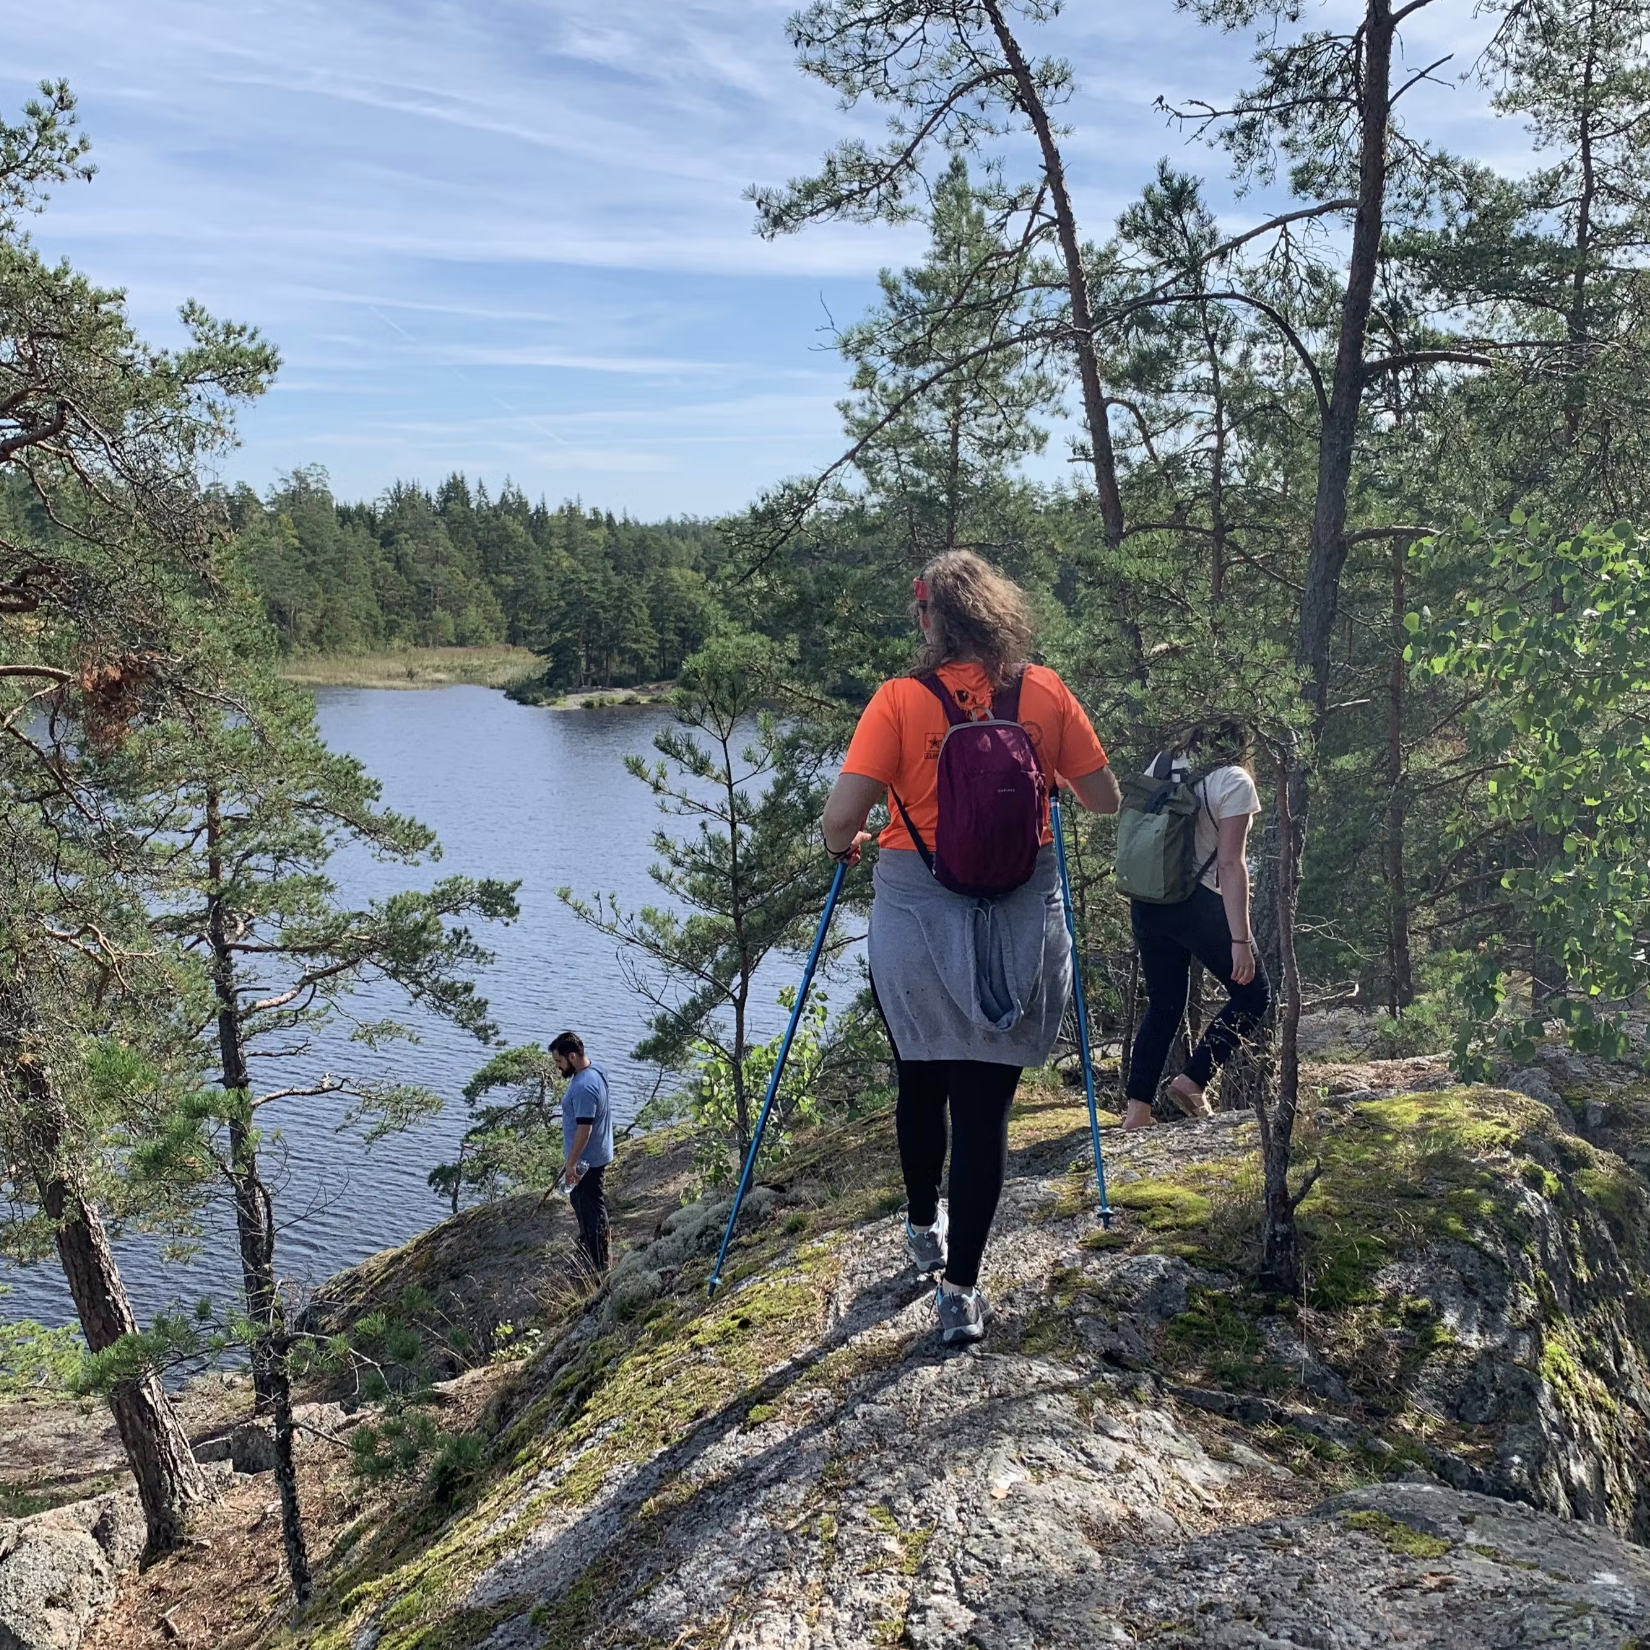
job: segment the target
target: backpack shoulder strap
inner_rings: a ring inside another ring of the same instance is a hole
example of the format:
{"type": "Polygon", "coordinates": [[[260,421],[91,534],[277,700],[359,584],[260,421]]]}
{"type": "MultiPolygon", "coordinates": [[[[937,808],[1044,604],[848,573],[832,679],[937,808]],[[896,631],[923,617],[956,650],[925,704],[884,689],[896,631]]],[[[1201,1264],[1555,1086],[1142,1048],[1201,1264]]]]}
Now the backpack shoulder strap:
{"type": "Polygon", "coordinates": [[[934,874],[934,857],[911,818],[903,801],[895,790],[890,785],[889,792],[897,808],[907,832],[929,873],[934,874]]]}
{"type": "MultiPolygon", "coordinates": [[[[1217,839],[1216,846],[1198,869],[1195,880],[1199,884],[1219,857],[1219,822],[1214,815],[1208,796],[1208,781],[1216,769],[1210,768],[1187,773],[1186,782],[1194,788],[1202,809],[1215,827],[1217,839]]],[[[1219,873],[1216,869],[1216,887],[1219,888],[1219,873]]]]}
{"type": "Polygon", "coordinates": [[[954,727],[961,726],[970,720],[958,704],[935,671],[928,671],[914,678],[938,699],[945,712],[949,726],[954,727]]]}
{"type": "Polygon", "coordinates": [[[993,719],[1008,722],[1020,722],[1020,697],[1025,675],[1025,668],[1023,664],[998,687],[992,698],[991,713],[993,719]]]}

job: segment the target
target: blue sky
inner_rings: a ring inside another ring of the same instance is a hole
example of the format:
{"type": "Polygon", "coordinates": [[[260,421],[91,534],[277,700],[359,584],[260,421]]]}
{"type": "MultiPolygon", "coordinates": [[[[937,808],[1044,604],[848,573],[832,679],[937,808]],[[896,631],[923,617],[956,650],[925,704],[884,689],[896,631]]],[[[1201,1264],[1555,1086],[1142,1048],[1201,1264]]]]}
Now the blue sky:
{"type": "MultiPolygon", "coordinates": [[[[876,270],[921,250],[910,232],[833,226],[767,246],[753,235],[743,188],[796,175],[851,129],[875,136],[875,116],[842,113],[829,92],[795,72],[783,34],[784,0],[281,0],[62,0],[0,13],[0,95],[11,110],[42,76],[67,75],[79,95],[101,173],[91,186],[64,189],[35,231],[41,247],[128,291],[138,323],[159,342],[174,337],[176,305],[187,297],[265,329],[286,360],[277,388],[248,414],[224,475],[264,488],[294,465],[324,463],[341,497],[373,496],[398,477],[434,482],[451,470],[647,517],[737,509],[768,483],[828,461],[837,447],[843,372],[820,335],[828,314],[851,319],[872,297],[876,270]]],[[[1167,152],[1218,176],[1222,162],[1166,127],[1153,99],[1227,96],[1245,81],[1247,44],[1201,29],[1167,0],[1077,0],[1036,42],[1073,60],[1080,82],[1067,161],[1087,233],[1098,238],[1167,152]]],[[[1433,133],[1486,159],[1518,154],[1518,134],[1489,119],[1481,91],[1422,89],[1413,112],[1433,133]]],[[[1412,31],[1412,61],[1454,50],[1465,65],[1487,29],[1469,0],[1440,0],[1412,31]]],[[[1351,0],[1328,0],[1326,17],[1345,15],[1351,0]]]]}

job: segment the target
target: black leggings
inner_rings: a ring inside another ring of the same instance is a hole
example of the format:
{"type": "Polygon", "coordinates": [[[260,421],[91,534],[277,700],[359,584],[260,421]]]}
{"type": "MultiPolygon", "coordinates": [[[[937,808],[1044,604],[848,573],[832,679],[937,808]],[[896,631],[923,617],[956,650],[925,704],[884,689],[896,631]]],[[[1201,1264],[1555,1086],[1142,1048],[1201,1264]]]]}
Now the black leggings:
{"type": "Polygon", "coordinates": [[[896,1130],[909,1204],[908,1218],[914,1226],[931,1226],[937,1217],[941,1174],[947,1151],[947,1111],[949,1106],[952,1139],[949,1184],[949,1232],[944,1280],[966,1290],[976,1286],[983,1252],[1002,1191],[1007,1163],[1009,1113],[1022,1068],[978,1061],[897,1061],[899,1087],[896,1111],[896,1130]]]}
{"type": "Polygon", "coordinates": [[[1200,1088],[1208,1085],[1215,1067],[1227,1063],[1243,1039],[1258,1029],[1271,1000],[1267,979],[1257,956],[1255,978],[1246,985],[1234,984],[1231,969],[1232,937],[1221,896],[1200,882],[1190,899],[1170,906],[1131,902],[1131,920],[1149,1000],[1133,1046],[1127,1098],[1150,1103],[1154,1098],[1166,1058],[1187,1007],[1191,962],[1194,957],[1226,988],[1230,1000],[1206,1028],[1184,1071],[1200,1088]]]}
{"type": "Polygon", "coordinates": [[[941,1178],[947,1151],[947,1110],[950,1115],[951,1147],[946,1282],[967,1290],[976,1286],[983,1252],[1001,1194],[1007,1167],[1009,1112],[1023,1068],[978,1060],[922,1061],[902,1059],[886,1020],[873,978],[870,990],[894,1055],[898,1079],[896,1131],[908,1201],[908,1219],[913,1226],[928,1227],[937,1220],[941,1178]]]}

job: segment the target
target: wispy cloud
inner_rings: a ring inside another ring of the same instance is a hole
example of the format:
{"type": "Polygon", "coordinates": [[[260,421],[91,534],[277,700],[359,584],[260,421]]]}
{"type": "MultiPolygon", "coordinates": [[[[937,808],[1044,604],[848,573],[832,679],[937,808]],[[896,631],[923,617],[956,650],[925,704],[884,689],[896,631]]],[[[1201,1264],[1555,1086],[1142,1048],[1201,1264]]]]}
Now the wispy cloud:
{"type": "MultiPolygon", "coordinates": [[[[872,297],[875,270],[918,254],[916,232],[834,226],[768,245],[754,236],[743,188],[804,173],[842,135],[880,136],[878,111],[842,112],[828,90],[796,73],[782,27],[794,0],[370,0],[145,0],[68,0],[61,6],[0,11],[0,97],[13,106],[38,77],[66,73],[80,93],[103,173],[91,189],[65,189],[38,231],[42,246],[127,289],[142,326],[165,339],[185,295],[266,327],[289,363],[280,389],[251,411],[230,470],[260,485],[299,462],[327,461],[342,492],[373,493],[401,473],[435,477],[457,466],[642,512],[733,509],[768,482],[834,455],[844,374],[820,344],[821,305],[850,317],[872,297]]],[[[1245,81],[1249,40],[1202,29],[1165,0],[1128,6],[1069,5],[1038,44],[1073,61],[1081,88],[1069,109],[1071,177],[1089,233],[1101,236],[1166,152],[1213,176],[1216,206],[1233,205],[1220,160],[1167,123],[1154,98],[1227,97],[1245,81]]],[[[1523,139],[1491,116],[1481,88],[1413,93],[1417,115],[1453,147],[1515,157],[1523,139]]],[[[1438,5],[1415,19],[1413,51],[1470,63],[1488,26],[1465,5],[1438,5]]],[[[1354,0],[1325,0],[1327,21],[1351,16],[1354,0]]]]}

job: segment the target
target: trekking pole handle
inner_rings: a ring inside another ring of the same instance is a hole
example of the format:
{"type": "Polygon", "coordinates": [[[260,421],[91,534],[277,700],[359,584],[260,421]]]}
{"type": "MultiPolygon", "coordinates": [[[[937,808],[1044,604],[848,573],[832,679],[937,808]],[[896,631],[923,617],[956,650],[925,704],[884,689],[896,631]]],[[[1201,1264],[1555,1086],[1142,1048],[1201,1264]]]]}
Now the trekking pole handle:
{"type": "Polygon", "coordinates": [[[823,946],[848,869],[847,861],[838,861],[835,873],[799,988],[782,1045],[771,1075],[764,1103],[747,1154],[714,1269],[707,1283],[707,1295],[713,1297],[721,1282],[721,1272],[739,1212],[751,1178],[767,1124],[823,946]]]}

